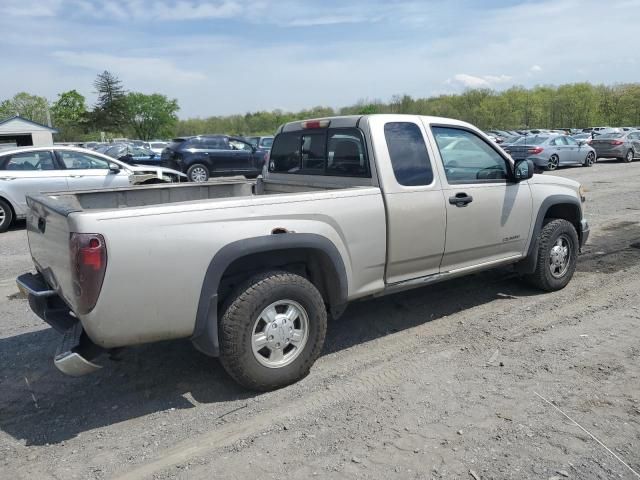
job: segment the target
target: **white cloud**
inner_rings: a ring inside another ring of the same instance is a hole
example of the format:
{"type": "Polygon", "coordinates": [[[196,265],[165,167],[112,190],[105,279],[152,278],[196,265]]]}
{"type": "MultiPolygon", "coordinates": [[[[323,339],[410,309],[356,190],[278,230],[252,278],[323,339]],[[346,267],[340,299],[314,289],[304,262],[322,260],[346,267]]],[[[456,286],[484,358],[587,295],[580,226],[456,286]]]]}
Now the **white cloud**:
{"type": "Polygon", "coordinates": [[[106,70],[117,72],[123,81],[129,81],[135,85],[150,84],[155,84],[159,78],[174,84],[193,84],[205,79],[205,75],[199,72],[178,68],[173,62],[159,58],[118,56],[98,53],[65,51],[55,51],[52,56],[67,65],[92,70],[97,73],[106,70]]]}
{"type": "Polygon", "coordinates": [[[493,75],[475,76],[467,74],[456,74],[444,83],[451,85],[460,85],[467,88],[488,88],[511,81],[513,77],[506,75],[493,75]]]}
{"type": "Polygon", "coordinates": [[[541,66],[536,64],[536,65],[531,66],[530,71],[535,73],[543,71],[541,66]]]}

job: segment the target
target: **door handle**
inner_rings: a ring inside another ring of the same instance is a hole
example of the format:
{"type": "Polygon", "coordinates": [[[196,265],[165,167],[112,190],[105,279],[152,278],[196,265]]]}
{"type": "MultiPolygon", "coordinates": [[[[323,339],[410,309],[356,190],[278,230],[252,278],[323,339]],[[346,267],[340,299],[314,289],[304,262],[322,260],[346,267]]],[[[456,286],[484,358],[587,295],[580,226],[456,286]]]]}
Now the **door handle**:
{"type": "Polygon", "coordinates": [[[465,207],[470,203],[473,201],[473,197],[466,194],[466,193],[462,192],[461,193],[457,193],[456,195],[449,198],[449,203],[458,207],[465,207]]]}
{"type": "Polygon", "coordinates": [[[70,178],[82,178],[85,176],[81,175],[70,175],[70,178]]]}
{"type": "Polygon", "coordinates": [[[9,181],[16,179],[18,177],[0,177],[0,180],[9,181]]]}

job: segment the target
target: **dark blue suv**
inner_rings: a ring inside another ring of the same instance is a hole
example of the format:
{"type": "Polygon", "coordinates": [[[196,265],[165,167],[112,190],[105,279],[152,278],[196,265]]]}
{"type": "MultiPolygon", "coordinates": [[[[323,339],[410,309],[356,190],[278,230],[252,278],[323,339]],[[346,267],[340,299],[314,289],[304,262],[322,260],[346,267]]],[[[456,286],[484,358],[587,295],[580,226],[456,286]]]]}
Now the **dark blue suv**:
{"type": "Polygon", "coordinates": [[[186,173],[190,181],[197,182],[203,182],[214,176],[244,175],[249,178],[255,178],[261,173],[265,161],[266,151],[258,150],[245,140],[241,138],[224,135],[200,135],[196,136],[176,138],[161,152],[161,165],[170,168],[186,173]]]}

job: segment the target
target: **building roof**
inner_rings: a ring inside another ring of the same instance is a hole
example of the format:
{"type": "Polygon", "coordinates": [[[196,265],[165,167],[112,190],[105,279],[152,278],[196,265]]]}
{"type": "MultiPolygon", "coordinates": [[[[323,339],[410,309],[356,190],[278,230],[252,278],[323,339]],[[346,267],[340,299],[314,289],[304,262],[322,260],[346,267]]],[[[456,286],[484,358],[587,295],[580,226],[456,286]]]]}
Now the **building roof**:
{"type": "Polygon", "coordinates": [[[47,131],[51,133],[59,133],[58,130],[47,126],[22,117],[18,115],[0,121],[0,133],[10,132],[11,133],[17,133],[21,131],[29,132],[34,131],[47,131]],[[21,124],[21,128],[17,126],[21,124]],[[10,125],[14,123],[17,125],[10,125]]]}

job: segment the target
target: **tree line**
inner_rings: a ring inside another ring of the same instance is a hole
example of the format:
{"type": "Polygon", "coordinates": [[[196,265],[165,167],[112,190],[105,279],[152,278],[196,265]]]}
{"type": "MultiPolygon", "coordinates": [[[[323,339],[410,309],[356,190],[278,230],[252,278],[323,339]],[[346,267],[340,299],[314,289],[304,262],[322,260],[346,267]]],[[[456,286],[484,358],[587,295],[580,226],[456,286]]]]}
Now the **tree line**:
{"type": "Polygon", "coordinates": [[[251,112],[244,114],[178,120],[177,113],[179,109],[178,101],[157,93],[149,95],[136,92],[127,92],[118,77],[106,71],[98,75],[94,83],[98,100],[91,110],[87,109],[85,98],[75,90],[61,93],[51,105],[45,98],[22,92],[0,103],[0,119],[17,114],[40,123],[47,123],[47,114],[58,131],[57,141],[99,140],[101,131],[111,138],[122,136],[142,139],[163,138],[210,133],[223,133],[233,135],[272,134],[281,124],[295,120],[339,115],[385,113],[403,113],[449,117],[467,121],[483,129],[562,128],[581,128],[593,126],[640,126],[640,83],[609,85],[594,85],[586,82],[556,86],[541,85],[529,89],[517,86],[501,91],[486,89],[470,89],[463,93],[421,98],[414,98],[408,95],[395,95],[389,101],[373,100],[361,100],[352,105],[337,109],[321,106],[295,112],[285,112],[281,110],[251,112]]]}
{"type": "Polygon", "coordinates": [[[0,120],[16,115],[42,124],[54,126],[59,132],[55,137],[57,142],[99,140],[106,138],[127,137],[148,140],[153,138],[173,136],[178,120],[177,113],[179,109],[178,101],[157,93],[149,94],[126,91],[118,77],[110,72],[105,71],[97,75],[93,85],[98,99],[91,109],[87,108],[86,98],[74,89],[58,94],[58,98],[50,104],[46,98],[25,92],[21,92],[9,99],[0,102],[0,120]]]}

